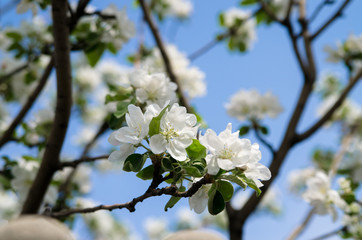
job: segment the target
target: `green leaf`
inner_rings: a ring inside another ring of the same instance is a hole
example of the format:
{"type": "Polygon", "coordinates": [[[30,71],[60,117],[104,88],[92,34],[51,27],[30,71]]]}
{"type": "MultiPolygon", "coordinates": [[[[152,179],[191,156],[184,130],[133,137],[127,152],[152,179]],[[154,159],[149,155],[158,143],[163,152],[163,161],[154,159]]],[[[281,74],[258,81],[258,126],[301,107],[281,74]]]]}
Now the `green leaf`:
{"type": "MultiPolygon", "coordinates": [[[[171,208],[182,198],[180,197],[176,197],[172,196],[168,202],[166,204],[164,210],[166,211],[169,209],[167,208],[171,208]]],[[[178,191],[183,192],[187,189],[183,186],[181,186],[178,190],[178,191]]]]}
{"type": "Polygon", "coordinates": [[[163,158],[161,161],[162,166],[164,170],[169,171],[173,171],[174,169],[174,168],[173,164],[178,162],[171,158],[163,158]]]}
{"type": "Polygon", "coordinates": [[[16,32],[7,32],[6,35],[7,37],[12,39],[16,41],[17,41],[17,42],[22,40],[22,35],[20,33],[16,32]]]}
{"type": "Polygon", "coordinates": [[[124,117],[118,118],[116,117],[112,114],[110,114],[108,119],[108,123],[109,127],[113,130],[120,129],[118,128],[122,127],[122,125],[125,119],[124,117]]]}
{"type": "Polygon", "coordinates": [[[158,134],[160,131],[160,123],[163,116],[169,106],[169,105],[162,110],[158,116],[153,118],[150,123],[149,130],[149,136],[152,136],[158,134]]]}
{"type": "Polygon", "coordinates": [[[256,4],[258,1],[256,0],[244,0],[242,1],[241,1],[240,5],[245,6],[256,4]]]}
{"type": "Polygon", "coordinates": [[[250,129],[250,126],[242,126],[239,130],[239,136],[242,136],[248,133],[250,129]]]}
{"type": "Polygon", "coordinates": [[[233,182],[237,184],[244,189],[246,189],[247,185],[243,180],[241,177],[234,175],[223,175],[219,177],[222,179],[223,179],[233,182]]]}
{"type": "Polygon", "coordinates": [[[113,44],[114,43],[108,43],[107,45],[107,49],[113,54],[117,54],[117,50],[113,44]]]}
{"type": "Polygon", "coordinates": [[[225,206],[225,202],[222,195],[218,190],[214,191],[210,194],[209,193],[208,206],[208,210],[211,215],[216,215],[224,210],[225,206]]]}
{"type": "Polygon", "coordinates": [[[226,202],[230,201],[233,195],[234,191],[234,189],[231,183],[227,181],[220,180],[216,182],[217,186],[217,192],[218,190],[221,194],[225,202],[226,202]]]}
{"type": "Polygon", "coordinates": [[[261,191],[257,186],[253,180],[248,178],[244,176],[242,177],[245,182],[246,182],[248,186],[255,190],[258,197],[261,193],[261,191]]]}
{"type": "Polygon", "coordinates": [[[222,13],[220,14],[219,15],[219,24],[222,26],[226,25],[225,24],[224,18],[224,14],[222,13]]]}
{"type": "Polygon", "coordinates": [[[202,174],[197,167],[190,166],[187,166],[183,167],[183,168],[188,175],[195,177],[201,177],[203,176],[203,172],[202,174]]]}
{"type": "Polygon", "coordinates": [[[259,128],[262,134],[267,135],[269,133],[268,128],[264,126],[260,126],[259,128]]]}
{"type": "Polygon", "coordinates": [[[97,63],[103,54],[106,48],[106,45],[104,44],[98,44],[93,50],[93,48],[89,51],[85,51],[86,56],[90,65],[90,66],[94,67],[97,63]]]}
{"type": "Polygon", "coordinates": [[[154,168],[154,166],[152,165],[146,167],[136,174],[137,177],[143,180],[149,180],[153,178],[154,168]]]}
{"type": "Polygon", "coordinates": [[[137,154],[130,154],[132,155],[128,156],[124,163],[123,170],[129,172],[134,171],[132,172],[137,172],[141,170],[147,158],[147,155],[137,154]]]}
{"type": "Polygon", "coordinates": [[[197,139],[193,139],[193,143],[188,147],[186,149],[187,153],[190,158],[190,159],[195,160],[203,158],[207,157],[206,156],[206,147],[203,146],[197,139]]]}
{"type": "Polygon", "coordinates": [[[113,113],[116,118],[120,118],[124,116],[128,111],[128,107],[130,104],[130,102],[119,102],[117,105],[117,111],[113,113]]]}

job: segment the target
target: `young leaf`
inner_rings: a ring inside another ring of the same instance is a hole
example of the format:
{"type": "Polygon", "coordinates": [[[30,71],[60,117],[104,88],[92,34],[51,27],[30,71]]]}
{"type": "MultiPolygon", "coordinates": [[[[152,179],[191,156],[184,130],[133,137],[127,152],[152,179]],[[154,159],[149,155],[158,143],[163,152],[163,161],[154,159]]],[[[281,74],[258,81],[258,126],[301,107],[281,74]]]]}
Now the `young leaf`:
{"type": "Polygon", "coordinates": [[[169,106],[169,105],[162,110],[158,116],[153,118],[150,123],[149,130],[149,136],[152,136],[158,134],[160,131],[160,123],[163,116],[169,106]]]}
{"type": "Polygon", "coordinates": [[[261,191],[257,186],[253,180],[248,178],[244,176],[243,175],[243,179],[247,184],[247,185],[256,191],[257,196],[259,196],[261,193],[261,191]]]}
{"type": "Polygon", "coordinates": [[[137,172],[141,170],[147,158],[147,156],[146,155],[138,154],[131,154],[130,157],[129,155],[125,161],[123,168],[124,171],[131,172],[129,171],[137,172]]]}
{"type": "Polygon", "coordinates": [[[153,178],[154,168],[154,166],[152,165],[146,167],[136,174],[137,177],[143,180],[149,180],[153,178]]]}
{"type": "Polygon", "coordinates": [[[219,178],[223,179],[233,182],[237,184],[244,189],[246,189],[247,185],[243,180],[241,177],[233,175],[223,175],[219,178]]]}
{"type": "Polygon", "coordinates": [[[242,126],[239,130],[239,136],[242,136],[248,133],[250,129],[250,126],[242,126]]]}
{"type": "Polygon", "coordinates": [[[114,112],[114,116],[117,118],[121,118],[122,117],[126,114],[128,110],[128,104],[129,106],[130,102],[119,102],[117,105],[117,110],[118,111],[114,112]]]}
{"type": "Polygon", "coordinates": [[[260,126],[259,128],[262,134],[267,135],[269,131],[268,132],[268,128],[264,126],[260,126]]]}
{"type": "Polygon", "coordinates": [[[86,51],[85,53],[87,57],[88,61],[90,65],[90,66],[94,67],[97,63],[103,54],[106,48],[106,45],[104,44],[98,44],[96,48],[95,48],[90,51],[86,51]]]}
{"type": "MultiPolygon", "coordinates": [[[[164,210],[166,211],[169,209],[167,208],[171,208],[182,198],[180,197],[176,197],[172,196],[168,202],[166,204],[164,210]]],[[[183,186],[181,186],[178,190],[178,191],[183,192],[187,189],[183,186]]]]}
{"type": "Polygon", "coordinates": [[[234,189],[231,183],[227,181],[220,180],[216,182],[217,184],[217,192],[218,190],[221,194],[225,202],[226,202],[230,201],[233,195],[234,191],[234,189]]]}
{"type": "Polygon", "coordinates": [[[183,167],[183,168],[188,175],[195,177],[202,177],[203,175],[199,170],[197,167],[190,166],[187,166],[183,167]]]}
{"type": "Polygon", "coordinates": [[[205,147],[201,144],[200,144],[199,140],[195,139],[193,139],[193,143],[190,146],[186,148],[187,153],[190,158],[190,159],[195,160],[199,159],[207,157],[206,156],[206,147],[205,147]]]}
{"type": "Polygon", "coordinates": [[[219,191],[215,190],[217,191],[213,191],[211,195],[209,195],[208,206],[208,210],[211,215],[216,215],[224,210],[225,206],[225,202],[222,195],[219,191]]]}

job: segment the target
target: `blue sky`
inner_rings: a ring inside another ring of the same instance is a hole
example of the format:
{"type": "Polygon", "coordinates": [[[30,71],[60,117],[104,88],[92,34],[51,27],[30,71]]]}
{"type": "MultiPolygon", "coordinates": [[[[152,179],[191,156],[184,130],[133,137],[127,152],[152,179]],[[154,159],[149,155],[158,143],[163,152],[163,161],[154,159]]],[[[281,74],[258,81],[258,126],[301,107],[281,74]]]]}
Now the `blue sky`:
{"type": "MultiPolygon", "coordinates": [[[[231,53],[227,50],[226,43],[221,43],[209,52],[194,61],[193,64],[205,72],[206,76],[208,94],[205,98],[196,99],[192,102],[200,112],[211,128],[218,132],[222,131],[230,121],[235,129],[242,124],[227,115],[224,106],[232,94],[236,93],[240,89],[258,89],[262,94],[269,90],[279,97],[284,112],[276,119],[267,119],[263,122],[271,129],[268,139],[275,148],[279,145],[302,83],[302,77],[285,30],[277,24],[269,26],[260,26],[257,31],[257,41],[248,53],[231,53]]],[[[309,206],[300,199],[291,196],[287,190],[287,175],[290,170],[308,166],[310,157],[313,149],[318,146],[333,147],[338,144],[338,136],[334,128],[321,130],[306,143],[299,144],[290,152],[279,176],[275,183],[283,194],[281,198],[283,202],[284,210],[283,214],[277,218],[269,215],[261,215],[253,216],[247,223],[245,231],[245,239],[282,239],[286,237],[305,215],[309,206]]],[[[193,2],[194,10],[191,18],[180,25],[174,20],[167,21],[160,26],[161,31],[169,42],[176,44],[181,51],[189,54],[201,47],[222,30],[218,27],[217,16],[220,12],[234,6],[238,6],[238,1],[216,1],[198,0],[193,2]],[[171,36],[176,26],[178,31],[176,37],[171,36]]],[[[318,74],[331,70],[339,73],[343,80],[347,74],[343,67],[325,62],[326,55],[323,50],[324,45],[330,45],[334,46],[337,41],[346,39],[351,32],[357,35],[362,33],[360,9],[362,9],[362,1],[353,1],[346,10],[346,14],[341,18],[315,42],[313,48],[317,60],[318,74]]],[[[131,173],[100,174],[94,173],[92,177],[94,187],[90,197],[100,202],[107,204],[126,202],[143,193],[148,186],[148,182],[141,181],[131,173]]],[[[129,213],[125,210],[114,211],[118,218],[131,222],[138,229],[142,228],[142,222],[147,216],[173,218],[180,205],[187,205],[187,200],[182,201],[174,208],[165,213],[163,209],[168,197],[157,197],[138,204],[134,213],[129,213]]],[[[310,239],[328,231],[336,229],[339,225],[331,222],[331,216],[322,217],[316,216],[301,239],[310,239]]],[[[304,130],[317,119],[316,112],[319,97],[314,97],[309,101],[298,130],[304,130]]],[[[125,4],[129,17],[137,23],[141,21],[140,9],[134,8],[131,1],[112,1],[122,8],[125,4]]],[[[135,39],[124,46],[117,58],[120,62],[126,64],[125,56],[133,51],[138,43],[135,39]]],[[[20,19],[29,18],[29,13],[19,17],[12,12],[1,19],[1,27],[8,23],[16,24],[20,19]]],[[[318,27],[323,20],[332,13],[335,7],[326,7],[313,25],[318,27]]],[[[352,93],[353,99],[361,104],[362,96],[358,94],[362,89],[359,84],[352,93]]],[[[113,2],[106,0],[100,1],[94,0],[91,4],[101,9],[113,2]]],[[[268,165],[270,157],[267,149],[261,147],[263,158],[262,162],[268,165]]],[[[308,12],[320,1],[309,1],[308,12]]],[[[153,40],[150,35],[146,35],[148,45],[154,45],[153,40]]],[[[66,151],[76,152],[79,150],[69,147],[66,151]]],[[[251,134],[252,142],[256,141],[251,134]]],[[[104,57],[112,57],[108,54],[104,57]]]]}

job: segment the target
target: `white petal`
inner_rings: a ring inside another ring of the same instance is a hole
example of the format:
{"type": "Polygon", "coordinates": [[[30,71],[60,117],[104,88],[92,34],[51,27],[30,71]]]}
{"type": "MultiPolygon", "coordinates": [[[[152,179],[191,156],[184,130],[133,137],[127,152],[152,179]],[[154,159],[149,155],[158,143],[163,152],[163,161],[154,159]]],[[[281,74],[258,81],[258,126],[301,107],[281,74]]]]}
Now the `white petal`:
{"type": "Polygon", "coordinates": [[[150,147],[153,153],[155,154],[159,154],[165,151],[166,151],[166,145],[167,143],[165,139],[161,134],[157,134],[157,135],[152,136],[150,140],[150,147]]]}
{"type": "Polygon", "coordinates": [[[120,145],[120,143],[116,138],[117,131],[115,131],[111,133],[108,139],[108,142],[113,145],[116,146],[120,145]]]}

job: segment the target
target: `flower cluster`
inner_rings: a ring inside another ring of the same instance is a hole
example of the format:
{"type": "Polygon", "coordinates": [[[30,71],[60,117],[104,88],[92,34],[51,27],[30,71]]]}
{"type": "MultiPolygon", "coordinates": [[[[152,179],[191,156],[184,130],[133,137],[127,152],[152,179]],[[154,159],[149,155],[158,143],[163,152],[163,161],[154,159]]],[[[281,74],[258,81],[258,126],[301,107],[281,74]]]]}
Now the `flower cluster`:
{"type": "MultiPolygon", "coordinates": [[[[187,94],[191,98],[204,96],[206,93],[206,85],[204,81],[205,74],[196,67],[190,66],[190,62],[185,55],[178,50],[175,45],[167,45],[166,50],[171,62],[172,68],[182,88],[187,94]]],[[[150,72],[164,72],[164,64],[162,56],[159,49],[154,49],[150,56],[146,57],[143,64],[148,67],[150,72]]]]}
{"type": "MultiPolygon", "coordinates": [[[[109,161],[115,161],[121,164],[124,170],[138,172],[137,176],[143,179],[154,178],[148,174],[150,167],[160,166],[156,162],[161,163],[161,172],[170,172],[174,177],[174,183],[179,184],[180,188],[186,190],[183,186],[183,180],[191,178],[196,182],[207,175],[215,179],[209,184],[202,185],[194,195],[189,199],[190,207],[198,213],[202,213],[210,201],[221,194],[225,202],[230,201],[233,191],[231,181],[243,187],[250,186],[260,194],[261,180],[268,180],[271,176],[269,169],[260,163],[261,155],[258,144],[253,144],[247,139],[240,139],[238,131],[233,133],[231,124],[217,136],[213,130],[209,129],[196,140],[198,126],[196,116],[186,112],[186,108],[175,103],[162,108],[156,104],[149,105],[144,112],[138,107],[132,104],[128,105],[128,111],[125,117],[127,125],[111,133],[108,140],[113,146],[118,146],[119,150],[112,152],[109,157],[109,161]],[[152,159],[152,165],[142,169],[147,158],[152,159]],[[134,153],[140,146],[147,151],[142,154],[134,153]]],[[[220,209],[209,205],[209,213],[218,214],[220,209]]],[[[189,188],[193,187],[191,182],[189,188]]]]}
{"type": "Polygon", "coordinates": [[[331,214],[334,220],[337,218],[337,213],[334,206],[340,207],[338,208],[345,209],[346,205],[345,201],[340,197],[339,193],[331,188],[330,181],[329,177],[322,171],[318,171],[314,177],[308,179],[306,183],[307,187],[306,191],[302,195],[303,199],[315,207],[315,212],[320,215],[331,214]]]}
{"type": "Polygon", "coordinates": [[[264,96],[255,90],[245,91],[247,90],[241,90],[231,97],[230,102],[226,104],[226,108],[229,115],[238,119],[242,121],[247,119],[250,120],[260,120],[268,116],[273,118],[277,117],[279,113],[281,113],[283,109],[279,103],[278,99],[271,92],[267,92],[264,96]]]}
{"type": "Polygon", "coordinates": [[[193,8],[191,1],[187,0],[153,0],[152,9],[157,15],[160,20],[161,20],[166,17],[170,16],[171,17],[176,17],[182,19],[188,18],[192,12],[193,8]]]}
{"type": "Polygon", "coordinates": [[[256,26],[255,20],[251,17],[251,13],[242,10],[238,8],[231,8],[220,15],[220,22],[221,26],[227,28],[230,32],[230,36],[228,44],[230,50],[239,50],[241,53],[251,48],[256,38],[255,28],[256,26]]]}
{"type": "Polygon", "coordinates": [[[341,61],[343,62],[352,70],[360,69],[362,66],[361,55],[362,57],[362,35],[358,36],[351,34],[347,40],[343,43],[340,43],[342,42],[337,43],[337,48],[333,48],[329,46],[326,47],[325,50],[328,54],[329,55],[327,59],[327,61],[333,62],[336,63],[341,61]]]}

